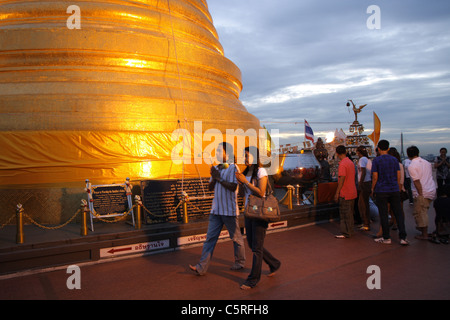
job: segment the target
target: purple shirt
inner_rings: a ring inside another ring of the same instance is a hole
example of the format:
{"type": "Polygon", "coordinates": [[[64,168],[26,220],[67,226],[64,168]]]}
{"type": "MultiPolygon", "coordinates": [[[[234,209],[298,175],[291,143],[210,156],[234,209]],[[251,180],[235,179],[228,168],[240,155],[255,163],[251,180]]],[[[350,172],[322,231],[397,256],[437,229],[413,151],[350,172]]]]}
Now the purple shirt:
{"type": "Polygon", "coordinates": [[[377,172],[378,174],[378,178],[377,183],[374,190],[375,193],[380,192],[400,192],[397,177],[397,171],[400,171],[399,161],[394,157],[388,154],[376,157],[372,162],[372,173],[377,172]]]}

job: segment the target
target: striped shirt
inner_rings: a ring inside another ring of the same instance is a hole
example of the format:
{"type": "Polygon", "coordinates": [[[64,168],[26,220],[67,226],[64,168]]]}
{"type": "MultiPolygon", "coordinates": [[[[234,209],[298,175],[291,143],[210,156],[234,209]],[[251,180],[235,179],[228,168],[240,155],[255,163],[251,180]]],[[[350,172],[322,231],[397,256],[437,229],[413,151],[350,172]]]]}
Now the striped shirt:
{"type": "MultiPolygon", "coordinates": [[[[220,183],[217,181],[214,188],[214,196],[212,204],[211,214],[217,215],[230,216],[239,216],[239,209],[237,201],[237,197],[238,189],[234,192],[227,189],[220,183]]],[[[239,172],[238,168],[235,164],[231,164],[225,169],[219,169],[220,165],[215,168],[219,170],[220,176],[223,180],[228,182],[238,184],[235,172],[239,172]]],[[[210,180],[212,182],[212,176],[210,180]]]]}

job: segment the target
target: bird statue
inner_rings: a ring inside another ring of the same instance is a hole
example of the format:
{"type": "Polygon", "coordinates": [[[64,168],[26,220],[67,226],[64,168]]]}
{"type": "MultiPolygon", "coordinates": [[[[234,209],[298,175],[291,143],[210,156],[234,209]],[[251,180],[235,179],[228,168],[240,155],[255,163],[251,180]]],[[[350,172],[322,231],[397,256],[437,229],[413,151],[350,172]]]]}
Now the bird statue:
{"type": "Polygon", "coordinates": [[[353,111],[355,115],[355,119],[354,123],[357,123],[358,122],[357,118],[358,112],[359,114],[366,105],[367,107],[367,104],[362,105],[357,108],[355,104],[354,104],[352,100],[348,100],[349,102],[347,102],[347,105],[349,108],[350,104],[348,103],[351,102],[353,106],[353,111]]]}

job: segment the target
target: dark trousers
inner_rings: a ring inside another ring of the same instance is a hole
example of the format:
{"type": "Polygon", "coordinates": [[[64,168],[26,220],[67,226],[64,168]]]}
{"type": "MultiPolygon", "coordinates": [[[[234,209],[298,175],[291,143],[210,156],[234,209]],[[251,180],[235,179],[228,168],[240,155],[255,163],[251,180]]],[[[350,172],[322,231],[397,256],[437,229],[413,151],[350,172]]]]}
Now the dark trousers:
{"type": "Polygon", "coordinates": [[[411,183],[411,178],[405,178],[404,183],[405,190],[406,190],[408,195],[409,203],[413,203],[413,196],[411,187],[412,181],[411,183]]]}
{"type": "Polygon", "coordinates": [[[366,181],[368,182],[363,182],[363,183],[360,187],[358,202],[359,211],[362,219],[363,219],[364,226],[369,227],[370,227],[370,211],[369,200],[371,192],[371,181],[366,181]]]}
{"type": "Polygon", "coordinates": [[[400,196],[400,192],[379,192],[375,194],[375,199],[379,212],[380,220],[384,239],[390,239],[390,233],[388,211],[388,204],[390,204],[393,213],[396,219],[399,232],[400,239],[406,239],[406,232],[405,227],[404,218],[400,196]]]}
{"type": "Polygon", "coordinates": [[[262,261],[266,262],[269,265],[271,273],[275,271],[280,267],[280,261],[273,257],[271,253],[264,248],[264,242],[267,226],[268,228],[268,223],[260,220],[252,219],[245,218],[245,224],[247,240],[250,247],[253,253],[252,269],[248,277],[244,283],[246,285],[252,287],[256,286],[260,279],[262,270],[262,261]]]}
{"type": "Polygon", "coordinates": [[[449,185],[450,183],[450,178],[445,179],[437,178],[438,189],[440,189],[445,185],[449,185]]]}

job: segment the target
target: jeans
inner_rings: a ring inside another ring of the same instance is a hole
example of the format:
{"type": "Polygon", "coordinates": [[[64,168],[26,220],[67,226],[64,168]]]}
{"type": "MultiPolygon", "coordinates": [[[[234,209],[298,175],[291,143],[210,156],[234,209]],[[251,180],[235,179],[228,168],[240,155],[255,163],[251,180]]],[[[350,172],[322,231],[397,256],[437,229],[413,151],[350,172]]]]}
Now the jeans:
{"type": "Polygon", "coordinates": [[[239,226],[239,221],[237,216],[226,216],[210,214],[206,240],[203,245],[202,254],[199,262],[196,266],[198,273],[202,275],[206,273],[210,263],[216,244],[221,232],[223,225],[225,225],[229,233],[231,239],[233,240],[234,250],[235,265],[244,267],[245,261],[245,248],[243,238],[239,226]]]}
{"type": "Polygon", "coordinates": [[[281,262],[274,257],[271,253],[264,248],[264,241],[268,224],[268,223],[263,221],[252,219],[245,218],[245,223],[247,239],[249,246],[252,250],[253,254],[252,268],[250,273],[244,284],[248,286],[253,287],[259,282],[261,276],[262,268],[262,261],[266,262],[269,266],[271,272],[275,271],[281,266],[281,262]]]}
{"type": "Polygon", "coordinates": [[[393,213],[396,219],[399,232],[400,239],[406,239],[406,233],[404,220],[404,216],[402,208],[402,204],[400,198],[400,192],[379,192],[375,194],[375,199],[379,212],[380,220],[384,239],[390,239],[390,233],[388,211],[388,202],[390,205],[393,213]]]}

